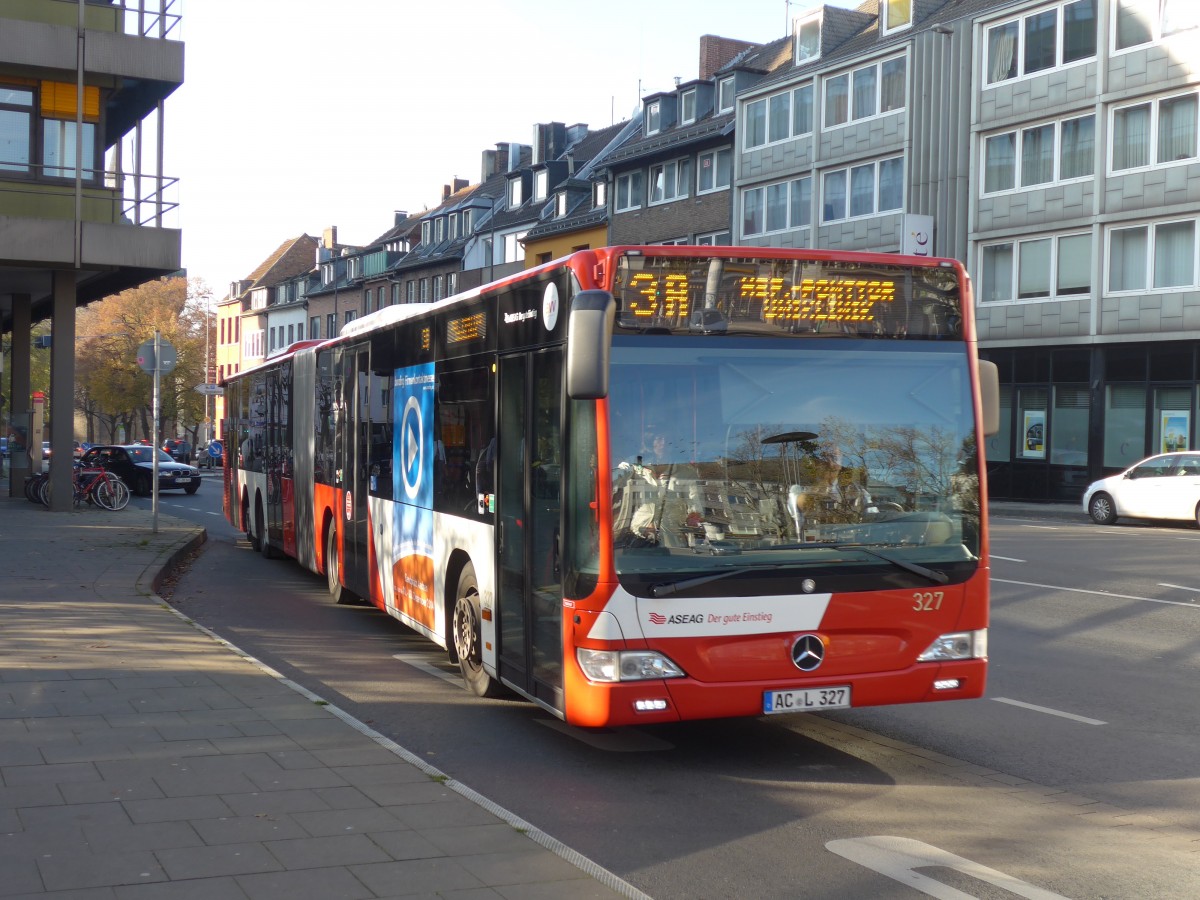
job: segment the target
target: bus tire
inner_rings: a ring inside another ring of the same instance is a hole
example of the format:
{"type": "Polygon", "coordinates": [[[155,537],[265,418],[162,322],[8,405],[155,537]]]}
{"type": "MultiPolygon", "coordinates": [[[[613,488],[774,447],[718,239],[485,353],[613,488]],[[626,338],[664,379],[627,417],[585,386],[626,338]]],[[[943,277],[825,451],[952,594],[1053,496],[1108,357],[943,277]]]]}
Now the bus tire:
{"type": "Polygon", "coordinates": [[[278,555],[274,547],[270,544],[269,535],[265,522],[265,517],[261,505],[256,508],[256,516],[255,529],[258,536],[258,549],[264,559],[274,559],[278,555]]]}
{"type": "Polygon", "coordinates": [[[337,604],[345,605],[357,602],[359,598],[355,593],[340,583],[340,570],[337,553],[337,529],[331,525],[326,533],[325,568],[329,592],[337,604]]]}
{"type": "Polygon", "coordinates": [[[453,641],[461,672],[469,689],[478,697],[496,697],[503,695],[503,688],[484,668],[482,660],[482,628],[481,609],[477,581],[472,564],[467,564],[461,572],[457,589],[453,615],[453,641]]]}
{"type": "Polygon", "coordinates": [[[261,553],[261,547],[257,536],[251,524],[251,518],[249,512],[249,505],[248,498],[243,498],[242,505],[242,521],[245,535],[253,551],[261,553]]]}

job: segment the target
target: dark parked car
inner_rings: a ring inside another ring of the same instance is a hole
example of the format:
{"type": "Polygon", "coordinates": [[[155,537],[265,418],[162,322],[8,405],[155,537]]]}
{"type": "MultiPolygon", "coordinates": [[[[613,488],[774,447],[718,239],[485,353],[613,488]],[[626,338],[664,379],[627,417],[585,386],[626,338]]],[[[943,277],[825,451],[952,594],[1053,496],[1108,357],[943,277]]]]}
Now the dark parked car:
{"type": "Polygon", "coordinates": [[[168,453],[172,459],[178,462],[189,464],[192,462],[192,456],[193,450],[192,446],[188,441],[181,439],[169,439],[164,440],[162,449],[168,453]]]}
{"type": "MultiPolygon", "coordinates": [[[[154,449],[145,445],[134,444],[130,445],[97,445],[86,451],[81,460],[85,467],[103,467],[118,475],[130,488],[133,493],[144,496],[152,492],[153,479],[154,449]]],[[[159,490],[183,489],[188,494],[194,494],[199,488],[201,479],[199,469],[192,466],[174,461],[165,451],[158,450],[159,490]]]]}

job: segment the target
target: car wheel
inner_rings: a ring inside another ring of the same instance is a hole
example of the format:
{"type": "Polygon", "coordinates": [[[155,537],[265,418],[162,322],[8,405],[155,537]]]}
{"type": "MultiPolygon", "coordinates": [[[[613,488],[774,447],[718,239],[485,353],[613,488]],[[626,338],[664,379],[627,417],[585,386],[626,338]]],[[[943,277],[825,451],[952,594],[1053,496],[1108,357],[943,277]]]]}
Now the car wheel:
{"type": "Polygon", "coordinates": [[[1089,513],[1094,522],[1101,525],[1112,525],[1118,518],[1112,498],[1107,493],[1099,493],[1091,498],[1089,505],[1089,513]]]}
{"type": "Polygon", "coordinates": [[[140,474],[135,480],[134,492],[140,496],[151,496],[153,487],[150,475],[140,474]]]}
{"type": "Polygon", "coordinates": [[[453,616],[453,641],[461,672],[470,690],[479,697],[496,697],[504,695],[507,691],[484,668],[482,661],[481,609],[478,588],[473,566],[468,564],[460,575],[453,616]]]}
{"type": "Polygon", "coordinates": [[[198,482],[193,484],[190,484],[184,489],[186,494],[191,495],[195,494],[198,490],[200,486],[198,482]]]}

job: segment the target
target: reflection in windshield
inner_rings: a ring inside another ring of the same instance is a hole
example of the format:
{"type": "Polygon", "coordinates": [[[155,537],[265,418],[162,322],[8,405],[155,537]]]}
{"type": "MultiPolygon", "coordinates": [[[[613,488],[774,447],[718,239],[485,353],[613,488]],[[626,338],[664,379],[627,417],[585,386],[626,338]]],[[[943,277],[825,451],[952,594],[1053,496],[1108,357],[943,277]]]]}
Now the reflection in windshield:
{"type": "Polygon", "coordinates": [[[705,345],[703,338],[641,336],[633,342],[614,340],[610,406],[613,470],[614,540],[618,573],[703,571],[770,560],[776,564],[814,564],[845,559],[846,555],[821,551],[822,545],[854,543],[887,548],[890,556],[926,563],[970,560],[979,553],[979,491],[967,362],[963,344],[823,343],[819,346],[757,341],[705,345]]]}

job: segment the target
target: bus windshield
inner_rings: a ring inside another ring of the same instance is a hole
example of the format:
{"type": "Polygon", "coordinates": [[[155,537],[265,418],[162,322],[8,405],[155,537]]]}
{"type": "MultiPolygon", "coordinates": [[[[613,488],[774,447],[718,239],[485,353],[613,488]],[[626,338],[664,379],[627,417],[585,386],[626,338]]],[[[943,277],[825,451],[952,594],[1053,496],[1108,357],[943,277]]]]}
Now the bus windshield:
{"type": "Polygon", "coordinates": [[[609,399],[613,495],[614,560],[618,576],[674,575],[682,580],[731,569],[790,567],[817,570],[851,561],[861,566],[922,568],[975,562],[980,551],[980,499],[968,357],[961,342],[850,340],[829,341],[643,334],[614,337],[609,399]]]}

